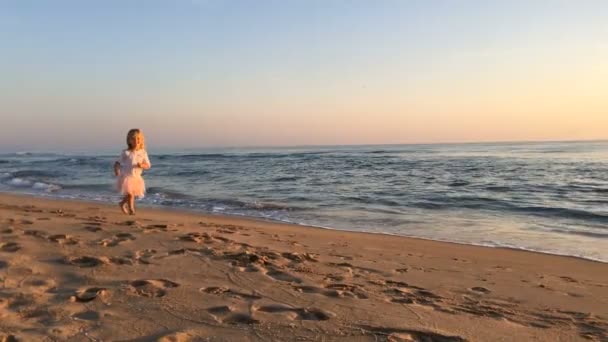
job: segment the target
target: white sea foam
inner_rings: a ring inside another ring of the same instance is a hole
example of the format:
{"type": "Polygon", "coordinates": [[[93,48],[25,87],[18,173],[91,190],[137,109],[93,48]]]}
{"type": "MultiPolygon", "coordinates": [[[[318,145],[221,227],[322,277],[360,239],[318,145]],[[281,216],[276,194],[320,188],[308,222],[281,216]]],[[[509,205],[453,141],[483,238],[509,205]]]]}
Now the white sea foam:
{"type": "Polygon", "coordinates": [[[8,183],[9,185],[14,186],[22,187],[29,186],[31,185],[31,181],[20,178],[12,178],[8,183]]]}
{"type": "Polygon", "coordinates": [[[54,184],[49,184],[41,182],[35,182],[32,187],[33,189],[37,190],[41,190],[49,192],[57,191],[61,189],[62,188],[58,185],[54,184]]]}

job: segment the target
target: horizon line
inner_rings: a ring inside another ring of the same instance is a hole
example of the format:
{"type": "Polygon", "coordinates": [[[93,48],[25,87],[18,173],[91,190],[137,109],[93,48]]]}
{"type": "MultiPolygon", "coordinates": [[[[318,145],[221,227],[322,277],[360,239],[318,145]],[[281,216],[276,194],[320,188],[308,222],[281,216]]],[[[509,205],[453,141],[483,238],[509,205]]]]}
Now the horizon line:
{"type": "MultiPolygon", "coordinates": [[[[544,143],[581,143],[608,142],[608,138],[601,138],[599,139],[584,139],[558,140],[554,139],[544,140],[499,140],[477,141],[470,141],[460,142],[456,141],[436,142],[400,143],[383,143],[361,144],[316,144],[294,145],[252,145],[248,146],[228,145],[193,146],[187,147],[183,146],[173,147],[159,147],[159,149],[168,150],[186,150],[209,149],[261,149],[284,148],[311,148],[334,147],[353,147],[376,146],[423,146],[446,145],[469,145],[492,144],[521,144],[544,143]]],[[[70,153],[70,151],[50,150],[43,151],[34,149],[28,150],[20,149],[11,151],[0,151],[0,154],[46,153],[51,154],[70,153]]],[[[71,153],[76,153],[91,152],[95,150],[102,151],[111,149],[111,147],[101,147],[103,148],[83,149],[78,151],[72,150],[71,153]]]]}

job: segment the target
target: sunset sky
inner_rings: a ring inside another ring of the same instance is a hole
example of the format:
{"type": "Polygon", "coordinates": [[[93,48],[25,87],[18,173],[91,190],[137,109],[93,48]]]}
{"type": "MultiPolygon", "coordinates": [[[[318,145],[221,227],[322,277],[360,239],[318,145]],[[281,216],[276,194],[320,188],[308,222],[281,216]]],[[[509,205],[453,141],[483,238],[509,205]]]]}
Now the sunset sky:
{"type": "Polygon", "coordinates": [[[142,127],[151,146],[163,147],[362,144],[543,140],[608,139],[608,0],[439,1],[423,0],[368,1],[348,0],[241,1],[199,0],[112,1],[0,0],[0,150],[59,150],[111,148],[123,144],[128,128],[142,127]]]}

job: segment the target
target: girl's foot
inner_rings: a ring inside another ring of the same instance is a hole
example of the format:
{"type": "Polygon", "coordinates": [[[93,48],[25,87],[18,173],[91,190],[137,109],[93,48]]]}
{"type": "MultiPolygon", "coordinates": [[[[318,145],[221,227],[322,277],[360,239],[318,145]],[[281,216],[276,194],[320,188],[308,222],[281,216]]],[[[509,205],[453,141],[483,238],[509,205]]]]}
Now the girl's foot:
{"type": "Polygon", "coordinates": [[[135,208],[129,208],[129,215],[135,215],[135,208]]]}
{"type": "Polygon", "coordinates": [[[119,206],[124,214],[130,214],[130,213],[127,207],[127,203],[123,201],[119,203],[119,206]]]}

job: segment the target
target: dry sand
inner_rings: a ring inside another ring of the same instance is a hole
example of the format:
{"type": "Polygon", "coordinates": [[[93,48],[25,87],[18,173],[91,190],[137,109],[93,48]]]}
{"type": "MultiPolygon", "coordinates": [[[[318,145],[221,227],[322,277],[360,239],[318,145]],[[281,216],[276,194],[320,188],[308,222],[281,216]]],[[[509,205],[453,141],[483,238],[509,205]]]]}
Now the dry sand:
{"type": "Polygon", "coordinates": [[[336,231],[242,219],[151,209],[140,209],[135,217],[122,214],[117,205],[44,199],[2,194],[0,200],[0,341],[337,341],[608,341],[608,264],[529,252],[469,246],[390,236],[336,231]]]}

